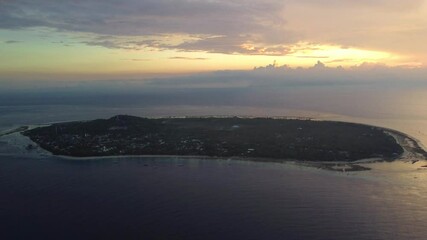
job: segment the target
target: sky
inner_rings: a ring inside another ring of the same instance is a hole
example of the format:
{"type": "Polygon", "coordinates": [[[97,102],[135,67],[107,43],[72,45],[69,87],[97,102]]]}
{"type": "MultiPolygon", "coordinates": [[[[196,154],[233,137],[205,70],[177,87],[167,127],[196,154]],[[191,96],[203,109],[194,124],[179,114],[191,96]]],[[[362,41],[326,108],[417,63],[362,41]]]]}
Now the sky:
{"type": "Polygon", "coordinates": [[[394,73],[413,75],[417,79],[427,64],[427,0],[402,1],[398,0],[189,0],[67,0],[0,0],[0,80],[6,81],[27,80],[74,80],[149,79],[174,76],[178,77],[220,71],[255,71],[253,67],[266,66],[312,69],[319,60],[320,65],[352,72],[371,66],[380,67],[394,73]]]}

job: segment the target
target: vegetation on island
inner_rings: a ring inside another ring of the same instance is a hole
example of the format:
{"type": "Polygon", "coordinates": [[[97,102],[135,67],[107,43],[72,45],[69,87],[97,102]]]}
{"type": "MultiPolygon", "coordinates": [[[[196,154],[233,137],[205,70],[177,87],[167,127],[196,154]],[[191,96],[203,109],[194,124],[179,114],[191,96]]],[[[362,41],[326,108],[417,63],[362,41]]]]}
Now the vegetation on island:
{"type": "Polygon", "coordinates": [[[359,124],[339,122],[290,119],[256,118],[240,118],[236,117],[228,118],[209,117],[203,118],[162,118],[154,119],[122,115],[118,115],[108,119],[101,119],[90,121],[60,123],[25,131],[23,134],[29,137],[41,147],[57,155],[63,155],[80,157],[95,156],[126,155],[169,155],[227,157],[273,159],[286,159],[316,161],[352,161],[368,158],[375,158],[392,159],[402,155],[403,149],[394,139],[381,128],[359,124]]]}

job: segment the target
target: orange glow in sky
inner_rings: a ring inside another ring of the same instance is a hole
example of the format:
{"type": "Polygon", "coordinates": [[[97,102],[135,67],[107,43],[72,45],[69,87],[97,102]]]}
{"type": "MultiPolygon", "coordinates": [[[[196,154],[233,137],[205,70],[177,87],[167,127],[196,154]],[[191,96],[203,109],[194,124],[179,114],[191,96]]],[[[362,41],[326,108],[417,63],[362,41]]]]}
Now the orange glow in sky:
{"type": "Polygon", "coordinates": [[[134,9],[145,9],[145,1],[125,1],[116,8],[107,8],[98,1],[88,1],[84,4],[44,1],[24,2],[0,2],[0,8],[5,9],[0,19],[5,24],[0,24],[0,79],[35,79],[52,78],[63,79],[82,77],[93,79],[100,78],[123,77],[142,78],[152,76],[224,70],[243,70],[274,63],[296,67],[308,67],[319,61],[331,67],[350,67],[368,63],[411,68],[427,65],[427,47],[425,43],[427,36],[427,5],[425,0],[406,2],[394,0],[388,1],[327,1],[322,4],[311,0],[296,1],[290,0],[261,2],[253,0],[245,1],[201,1],[191,2],[178,0],[176,4],[161,0],[143,11],[135,13],[134,9]],[[44,5],[56,5],[44,9],[44,5]]]}

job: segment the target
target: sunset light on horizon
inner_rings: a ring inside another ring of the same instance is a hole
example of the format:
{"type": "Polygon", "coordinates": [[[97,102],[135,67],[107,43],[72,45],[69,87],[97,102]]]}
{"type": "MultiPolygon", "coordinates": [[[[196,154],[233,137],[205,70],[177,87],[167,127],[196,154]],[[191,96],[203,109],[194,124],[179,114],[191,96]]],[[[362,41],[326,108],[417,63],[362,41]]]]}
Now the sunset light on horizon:
{"type": "Polygon", "coordinates": [[[427,0],[55,0],[0,0],[0,239],[83,239],[293,240],[426,240],[427,233],[427,0]]]}
{"type": "Polygon", "coordinates": [[[426,36],[427,13],[426,0],[416,0],[409,3],[400,1],[324,1],[323,5],[315,1],[221,1],[145,1],[129,0],[119,8],[116,1],[72,1],[63,3],[47,1],[0,1],[0,79],[63,79],[84,78],[88,79],[131,78],[142,78],[166,75],[196,73],[223,70],[248,70],[273,63],[294,67],[312,67],[318,60],[330,67],[342,67],[347,68],[367,64],[406,68],[424,68],[427,64],[425,40],[426,36]]]}

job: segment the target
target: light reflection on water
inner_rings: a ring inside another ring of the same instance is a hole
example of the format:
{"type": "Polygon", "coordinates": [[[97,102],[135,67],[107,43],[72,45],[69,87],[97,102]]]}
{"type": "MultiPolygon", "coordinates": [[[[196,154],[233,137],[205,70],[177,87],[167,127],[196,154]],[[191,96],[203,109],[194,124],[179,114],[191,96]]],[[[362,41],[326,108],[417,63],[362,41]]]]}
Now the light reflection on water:
{"type": "Polygon", "coordinates": [[[74,161],[47,158],[40,160],[24,158],[0,157],[0,190],[3,194],[0,200],[1,228],[0,234],[8,239],[15,237],[54,236],[62,239],[103,238],[197,239],[425,239],[427,232],[425,225],[427,221],[427,189],[422,181],[400,178],[400,174],[414,175],[411,171],[397,171],[388,175],[379,168],[371,172],[345,174],[308,168],[290,164],[264,163],[218,160],[138,158],[114,160],[74,161]]]}
{"type": "MultiPolygon", "coordinates": [[[[85,162],[73,162],[48,158],[0,156],[0,231],[0,239],[6,239],[1,234],[20,234],[24,237],[53,234],[74,239],[84,236],[95,238],[121,236],[126,232],[130,238],[140,235],[168,239],[174,237],[208,239],[425,239],[427,215],[427,169],[422,168],[427,162],[421,161],[413,164],[409,162],[375,163],[369,165],[371,171],[352,173],[336,173],[286,164],[171,159],[157,160],[150,159],[108,160],[85,162]],[[77,230],[70,233],[69,226],[73,226],[77,230]]],[[[427,146],[427,95],[425,91],[391,92],[376,96],[368,91],[361,95],[343,91],[337,102],[326,90],[319,95],[311,97],[305,102],[295,101],[295,105],[285,103],[280,107],[220,106],[118,106],[59,106],[53,105],[0,107],[0,130],[26,124],[37,124],[49,122],[106,118],[116,114],[129,114],[143,116],[202,115],[305,116],[323,119],[360,122],[397,129],[416,137],[427,146]]]]}

